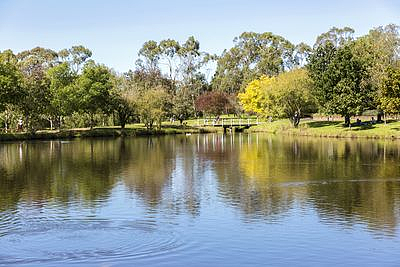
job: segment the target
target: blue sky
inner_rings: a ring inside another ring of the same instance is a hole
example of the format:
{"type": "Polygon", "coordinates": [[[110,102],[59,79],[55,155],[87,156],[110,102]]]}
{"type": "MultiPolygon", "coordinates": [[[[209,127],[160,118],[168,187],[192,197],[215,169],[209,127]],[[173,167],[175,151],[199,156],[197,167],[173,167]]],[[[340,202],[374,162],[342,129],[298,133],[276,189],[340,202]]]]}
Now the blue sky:
{"type": "Polygon", "coordinates": [[[91,49],[95,60],[105,64],[121,72],[134,68],[137,53],[143,43],[150,39],[158,41],[167,38],[183,41],[192,35],[199,39],[202,51],[219,54],[226,48],[231,48],[233,38],[244,31],[271,32],[281,35],[294,43],[304,41],[312,46],[318,35],[333,26],[341,27],[350,26],[356,30],[356,35],[366,34],[370,28],[391,23],[400,24],[400,1],[390,0],[346,0],[324,1],[309,0],[298,1],[286,0],[265,1],[259,0],[211,0],[207,1],[171,0],[167,1],[155,0],[138,1],[110,0],[0,0],[0,50],[9,49],[18,52],[38,46],[59,50],[73,45],[81,44],[91,49]]]}

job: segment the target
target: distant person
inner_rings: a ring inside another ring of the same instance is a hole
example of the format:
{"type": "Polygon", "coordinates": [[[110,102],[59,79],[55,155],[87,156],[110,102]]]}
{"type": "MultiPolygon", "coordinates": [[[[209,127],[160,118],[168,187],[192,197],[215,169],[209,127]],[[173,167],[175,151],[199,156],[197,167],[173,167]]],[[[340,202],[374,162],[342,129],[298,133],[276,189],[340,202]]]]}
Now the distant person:
{"type": "Polygon", "coordinates": [[[375,118],[373,116],[371,119],[371,124],[375,124],[376,122],[375,118]]]}

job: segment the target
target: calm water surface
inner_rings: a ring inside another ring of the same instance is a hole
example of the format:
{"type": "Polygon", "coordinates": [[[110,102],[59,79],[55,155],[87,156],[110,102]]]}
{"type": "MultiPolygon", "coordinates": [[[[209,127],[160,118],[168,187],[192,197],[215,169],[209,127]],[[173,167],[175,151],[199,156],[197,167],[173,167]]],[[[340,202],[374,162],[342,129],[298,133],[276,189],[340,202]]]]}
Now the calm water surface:
{"type": "Polygon", "coordinates": [[[213,135],[176,136],[10,143],[0,144],[0,265],[37,266],[62,266],[70,264],[77,266],[351,266],[400,266],[400,142],[371,140],[346,140],[284,137],[265,135],[213,135]]]}

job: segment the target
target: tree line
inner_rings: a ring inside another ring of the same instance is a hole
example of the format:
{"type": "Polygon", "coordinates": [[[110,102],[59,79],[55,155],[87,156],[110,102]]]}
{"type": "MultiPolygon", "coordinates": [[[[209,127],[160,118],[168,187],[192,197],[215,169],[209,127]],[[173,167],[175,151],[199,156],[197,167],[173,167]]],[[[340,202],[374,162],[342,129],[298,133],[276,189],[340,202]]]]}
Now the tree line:
{"type": "Polygon", "coordinates": [[[350,125],[350,118],[367,111],[376,116],[377,121],[387,114],[398,114],[400,110],[400,45],[399,26],[392,24],[386,26],[374,28],[367,34],[358,38],[354,38],[354,30],[348,27],[340,29],[335,27],[320,35],[312,48],[308,48],[303,66],[278,73],[277,75],[262,75],[256,78],[246,85],[244,92],[239,93],[239,98],[245,111],[252,112],[267,116],[289,118],[296,127],[303,115],[317,112],[329,115],[343,115],[346,126],[350,125]]]}
{"type": "Polygon", "coordinates": [[[233,47],[218,56],[200,50],[200,42],[192,36],[182,43],[172,39],[145,42],[138,53],[138,58],[133,69],[121,74],[102,64],[98,64],[91,59],[92,53],[88,48],[80,45],[59,51],[38,47],[15,54],[10,50],[0,51],[0,121],[6,131],[13,130],[19,121],[23,121],[25,129],[34,132],[40,129],[91,127],[102,125],[120,125],[123,129],[127,123],[142,122],[149,128],[161,127],[161,122],[170,119],[181,121],[198,116],[231,113],[240,114],[249,113],[276,118],[289,118],[296,127],[301,117],[314,112],[343,115],[348,126],[351,116],[359,115],[366,110],[375,110],[378,116],[397,113],[400,109],[400,39],[398,26],[391,24],[386,26],[374,28],[367,34],[358,38],[354,38],[354,30],[350,28],[333,28],[317,37],[315,44],[311,47],[304,43],[294,44],[283,37],[269,32],[263,33],[245,32],[235,38],[233,47]]]}

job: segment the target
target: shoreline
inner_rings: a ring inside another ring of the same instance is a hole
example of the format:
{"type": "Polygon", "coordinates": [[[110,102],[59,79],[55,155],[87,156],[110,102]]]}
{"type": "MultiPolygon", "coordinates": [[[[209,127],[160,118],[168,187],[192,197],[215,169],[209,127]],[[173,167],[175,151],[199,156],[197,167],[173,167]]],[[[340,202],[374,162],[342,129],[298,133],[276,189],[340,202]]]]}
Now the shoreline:
{"type": "Polygon", "coordinates": [[[221,132],[219,128],[212,129],[208,128],[180,127],[167,127],[159,129],[131,128],[127,128],[123,129],[119,128],[108,128],[96,127],[92,129],[85,128],[75,129],[67,129],[48,131],[39,131],[33,134],[27,132],[17,133],[19,132],[5,133],[0,133],[0,142],[35,140],[58,140],[67,139],[90,138],[95,138],[99,137],[105,138],[109,137],[112,138],[126,136],[155,136],[179,134],[211,133],[221,132]]]}
{"type": "Polygon", "coordinates": [[[279,134],[291,136],[319,137],[324,138],[345,138],[356,139],[360,138],[365,139],[375,139],[400,140],[400,122],[392,121],[386,124],[382,123],[374,124],[367,124],[349,127],[345,127],[341,121],[325,121],[303,120],[300,124],[298,128],[293,128],[288,120],[279,120],[273,122],[260,124],[260,125],[252,127],[247,130],[248,133],[262,133],[279,134]]]}
{"type": "MultiPolygon", "coordinates": [[[[251,127],[243,131],[246,133],[262,133],[279,135],[330,138],[345,138],[356,139],[356,138],[373,139],[400,140],[400,122],[395,121],[391,121],[386,125],[382,123],[370,125],[365,125],[349,127],[344,127],[342,122],[334,121],[324,121],[302,120],[298,128],[293,128],[288,120],[279,120],[271,122],[264,122],[259,125],[251,127]]],[[[166,125],[159,129],[147,129],[143,127],[133,126],[122,129],[118,127],[96,127],[93,129],[86,128],[39,131],[34,134],[26,132],[20,133],[16,132],[8,133],[0,133],[0,142],[34,140],[55,140],[85,138],[108,138],[136,136],[155,136],[168,135],[191,134],[214,133],[223,133],[223,128],[217,127],[184,126],[176,125],[166,125]]]]}
{"type": "Polygon", "coordinates": [[[306,137],[326,138],[345,139],[365,139],[396,140],[400,140],[400,135],[398,136],[380,135],[368,135],[346,134],[321,134],[308,132],[280,131],[275,131],[273,132],[269,131],[265,131],[251,130],[253,131],[248,131],[246,132],[250,134],[255,133],[263,133],[267,134],[291,136],[306,137]]]}

